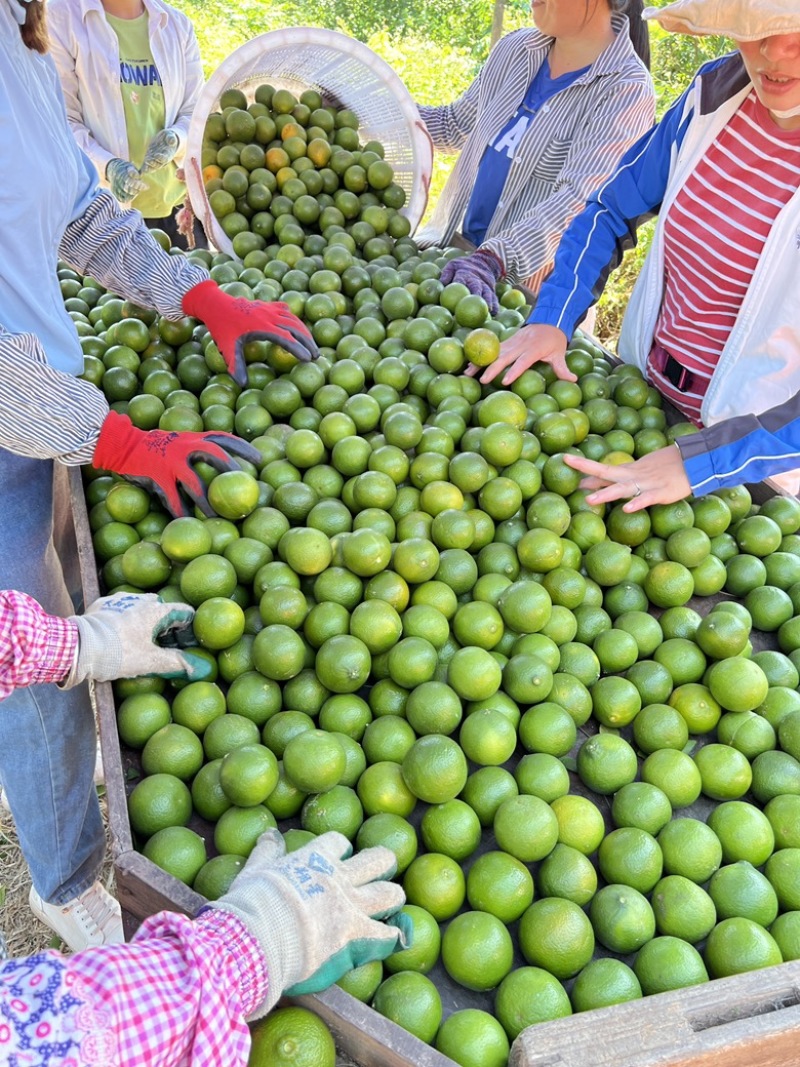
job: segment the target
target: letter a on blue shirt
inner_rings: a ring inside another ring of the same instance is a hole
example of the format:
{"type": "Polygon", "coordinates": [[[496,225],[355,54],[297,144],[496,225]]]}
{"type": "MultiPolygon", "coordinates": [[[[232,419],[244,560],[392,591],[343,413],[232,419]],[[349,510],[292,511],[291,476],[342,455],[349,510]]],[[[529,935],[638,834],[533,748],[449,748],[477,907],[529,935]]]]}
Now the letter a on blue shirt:
{"type": "Polygon", "coordinates": [[[464,236],[474,244],[479,245],[483,242],[501,196],[512,161],[530,124],[535,121],[537,112],[546,101],[573,83],[587,68],[569,72],[555,79],[550,76],[549,60],[545,59],[532,81],[522,101],[512,117],[488,144],[481,159],[469,203],[466,210],[462,229],[464,236]]]}

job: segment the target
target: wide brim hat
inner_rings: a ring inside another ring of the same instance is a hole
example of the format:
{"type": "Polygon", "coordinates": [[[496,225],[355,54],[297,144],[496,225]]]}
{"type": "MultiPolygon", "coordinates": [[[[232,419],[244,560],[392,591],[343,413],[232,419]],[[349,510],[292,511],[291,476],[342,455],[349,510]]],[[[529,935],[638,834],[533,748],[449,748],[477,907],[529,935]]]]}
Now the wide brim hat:
{"type": "Polygon", "coordinates": [[[718,35],[745,42],[773,36],[800,32],[800,0],[678,0],[663,7],[648,7],[644,9],[642,18],[655,20],[667,31],[695,35],[718,35]]]}

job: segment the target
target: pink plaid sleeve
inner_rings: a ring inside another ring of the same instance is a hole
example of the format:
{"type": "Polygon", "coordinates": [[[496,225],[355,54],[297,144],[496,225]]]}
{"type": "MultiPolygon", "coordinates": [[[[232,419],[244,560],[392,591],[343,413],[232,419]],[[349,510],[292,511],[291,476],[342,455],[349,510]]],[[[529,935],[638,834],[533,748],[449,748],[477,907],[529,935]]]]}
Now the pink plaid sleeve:
{"type": "Polygon", "coordinates": [[[148,919],[132,944],[90,949],[67,958],[52,952],[0,965],[0,1061],[14,1067],[35,1063],[146,1064],[153,1067],[246,1067],[250,1046],[249,1030],[244,1020],[267,995],[268,981],[264,959],[257,942],[240,920],[229,914],[211,909],[195,920],[165,912],[148,919]]]}
{"type": "Polygon", "coordinates": [[[78,631],[75,622],[47,614],[35,600],[26,594],[14,591],[0,591],[0,701],[15,689],[41,683],[62,681],[71,668],[78,644],[78,631]]]}

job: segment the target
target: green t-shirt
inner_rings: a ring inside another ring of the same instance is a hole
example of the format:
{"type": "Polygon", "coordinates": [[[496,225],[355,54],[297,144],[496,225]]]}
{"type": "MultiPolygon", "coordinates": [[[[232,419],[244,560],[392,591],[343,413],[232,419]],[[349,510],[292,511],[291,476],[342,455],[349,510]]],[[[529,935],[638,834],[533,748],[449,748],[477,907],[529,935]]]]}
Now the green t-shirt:
{"type": "MultiPolygon", "coordinates": [[[[166,120],[164,94],[160,75],[154,63],[149,39],[148,16],[147,12],[134,19],[122,19],[106,14],[107,21],[118,37],[120,56],[120,87],[126,125],[130,160],[137,168],[141,166],[149,143],[156,134],[165,128],[166,120]]],[[[132,206],[146,218],[162,218],[170,215],[175,205],[183,202],[185,195],[185,185],[175,177],[177,167],[173,162],[141,177],[149,187],[132,201],[132,206]]]]}

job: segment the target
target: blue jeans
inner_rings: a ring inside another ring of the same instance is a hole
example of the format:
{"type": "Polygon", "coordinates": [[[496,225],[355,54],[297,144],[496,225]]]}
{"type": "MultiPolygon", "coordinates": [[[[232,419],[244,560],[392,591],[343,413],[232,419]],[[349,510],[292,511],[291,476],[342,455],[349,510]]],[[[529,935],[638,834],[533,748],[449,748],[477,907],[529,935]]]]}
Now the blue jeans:
{"type": "MultiPolygon", "coordinates": [[[[95,724],[86,683],[64,692],[52,684],[18,689],[0,704],[0,775],[14,818],[20,843],[36,890],[44,900],[60,905],[79,895],[96,880],[104,856],[104,831],[93,780],[96,746],[95,724]]],[[[18,589],[35,597],[49,613],[64,616],[76,613],[70,592],[76,578],[76,549],[69,550],[64,469],[56,469],[56,491],[54,496],[54,463],[28,459],[0,450],[0,488],[3,494],[0,515],[0,587],[18,589]]]]}

